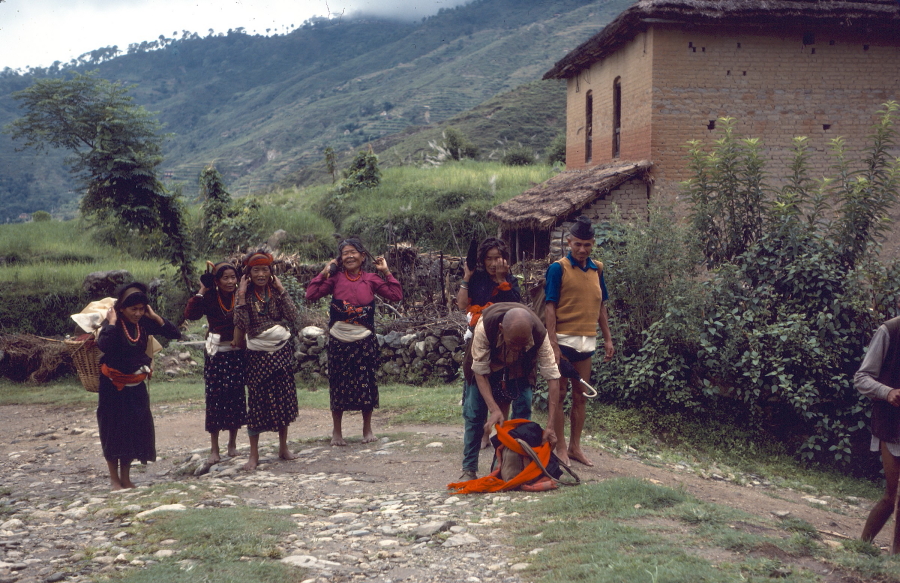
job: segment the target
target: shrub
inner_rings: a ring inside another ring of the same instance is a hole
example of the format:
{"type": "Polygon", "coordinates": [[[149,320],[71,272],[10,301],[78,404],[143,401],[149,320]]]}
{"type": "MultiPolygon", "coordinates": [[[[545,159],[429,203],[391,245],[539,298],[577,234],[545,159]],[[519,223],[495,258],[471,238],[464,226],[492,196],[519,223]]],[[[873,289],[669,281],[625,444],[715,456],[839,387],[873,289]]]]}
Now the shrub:
{"type": "Polygon", "coordinates": [[[533,151],[529,148],[519,145],[508,149],[501,159],[502,164],[509,166],[523,166],[535,164],[535,157],[533,151]]]}
{"type": "Polygon", "coordinates": [[[552,165],[559,163],[564,165],[566,161],[566,137],[564,132],[555,137],[545,151],[548,163],[552,165]]]}
{"type": "Polygon", "coordinates": [[[784,187],[775,192],[766,187],[758,140],[737,137],[733,120],[721,120],[722,134],[708,153],[694,143],[691,152],[692,179],[684,185],[693,203],[691,232],[680,236],[675,226],[666,226],[666,215],[653,214],[648,224],[606,230],[606,265],[616,317],[611,320],[621,356],[598,371],[599,385],[616,387],[615,397],[632,403],[697,412],[738,402],[749,419],[773,428],[796,444],[802,459],[849,463],[855,438],[864,443],[868,403],[853,389],[851,380],[873,329],[893,313],[900,281],[899,263],[876,260],[887,207],[898,198],[900,163],[885,154],[893,144],[896,103],[888,103],[881,112],[870,148],[858,171],[849,167],[840,138],[831,143],[839,176],[817,182],[808,178],[806,138],[796,138],[791,168],[784,187]],[[693,276],[691,249],[711,270],[701,277],[693,276]],[[837,202],[833,213],[827,212],[829,197],[837,202]]]}
{"type": "Polygon", "coordinates": [[[51,214],[46,211],[41,210],[35,211],[32,215],[32,220],[35,222],[44,222],[52,220],[51,214]]]}

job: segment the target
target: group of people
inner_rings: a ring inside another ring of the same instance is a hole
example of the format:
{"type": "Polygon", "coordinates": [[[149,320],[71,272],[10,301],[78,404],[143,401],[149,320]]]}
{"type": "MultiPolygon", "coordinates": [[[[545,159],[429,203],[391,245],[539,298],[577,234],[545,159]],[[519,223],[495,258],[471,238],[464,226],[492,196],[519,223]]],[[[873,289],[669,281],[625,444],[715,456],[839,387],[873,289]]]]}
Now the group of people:
{"type": "MultiPolygon", "coordinates": [[[[543,317],[524,303],[519,285],[510,272],[510,251],[503,239],[486,238],[478,248],[475,269],[465,266],[456,301],[467,317],[462,410],[465,425],[461,480],[476,480],[480,449],[487,447],[491,429],[506,419],[530,419],[537,370],[548,383],[548,423],[542,439],[552,444],[559,463],[594,465],[580,446],[587,399],[575,380],[561,377],[559,363],[566,359],[583,379],[590,379],[592,358],[598,347],[598,328],[603,337],[602,358],[610,361],[615,351],[608,322],[603,264],[591,259],[595,236],[590,221],[581,215],[568,231],[566,256],[549,265],[545,280],[543,317]],[[572,392],[569,440],[565,439],[563,405],[571,381],[572,392]]],[[[206,430],[211,435],[209,465],[220,461],[219,432],[228,431],[227,455],[237,456],[237,430],[246,424],[251,449],[245,469],[254,470],[259,463],[259,435],[265,431],[278,432],[280,458],[294,459],[287,443],[288,426],[298,417],[290,328],[300,330],[299,312],[273,269],[273,255],[261,250],[248,254],[240,267],[229,262],[210,265],[197,294],[188,301],[184,314],[187,320],[207,319],[205,378],[206,430]]],[[[311,302],[330,295],[327,353],[333,426],[331,446],[346,446],[341,427],[344,411],[362,411],[364,442],[375,441],[371,412],[380,405],[377,383],[378,349],[375,337],[375,296],[394,302],[402,299],[402,288],[383,257],[372,257],[359,240],[351,237],[338,244],[338,256],[308,283],[306,297],[311,302]]],[[[144,463],[156,459],[154,429],[146,383],[152,362],[151,336],[181,337],[177,326],[152,310],[146,285],[135,282],[120,287],[96,339],[102,356],[97,415],[101,442],[113,490],[134,487],[129,470],[134,459],[144,463]]],[[[854,381],[855,388],[873,400],[871,450],[881,454],[887,485],[884,497],[872,508],[861,537],[871,542],[895,511],[900,480],[900,318],[894,318],[877,329],[854,381]]],[[[897,524],[891,553],[900,552],[900,523],[897,524]]]]}
{"type": "Polygon", "coordinates": [[[495,425],[509,418],[511,407],[513,419],[531,419],[533,390],[538,369],[548,385],[548,424],[543,437],[555,445],[555,453],[560,463],[567,465],[573,460],[589,466],[593,464],[581,447],[587,399],[574,379],[563,379],[559,369],[560,359],[570,361],[582,379],[590,379],[592,357],[597,347],[598,326],[603,336],[605,361],[613,357],[614,349],[605,302],[608,298],[602,265],[590,258],[595,239],[592,225],[587,217],[579,216],[567,235],[567,255],[549,266],[545,280],[544,318],[522,302],[522,295],[516,280],[510,273],[510,252],[505,242],[496,238],[487,238],[478,249],[476,270],[464,267],[464,277],[457,296],[457,307],[467,313],[468,324],[466,357],[464,361],[463,417],[465,425],[461,481],[477,479],[479,451],[488,445],[486,435],[495,425]],[[570,438],[567,445],[564,430],[565,420],[563,404],[571,381],[570,438]]]}
{"type": "MultiPolygon", "coordinates": [[[[237,431],[246,424],[251,449],[244,470],[254,470],[259,462],[259,435],[266,431],[279,434],[279,458],[289,460],[295,457],[287,445],[288,427],[298,416],[291,330],[298,331],[301,325],[298,309],[273,270],[273,256],[263,249],[246,255],[240,267],[228,261],[208,266],[197,293],[188,300],[183,317],[188,320],[208,319],[204,371],[206,406],[205,430],[210,434],[209,465],[221,461],[219,433],[229,431],[227,455],[237,456],[237,431]]],[[[137,282],[121,286],[100,330],[97,341],[102,355],[97,415],[104,458],[108,461],[111,489],[133,488],[129,470],[134,459],[144,463],[156,460],[154,428],[146,383],[152,362],[149,339],[153,334],[172,339],[180,338],[179,328],[152,310],[145,285],[137,282]]],[[[383,257],[372,258],[357,238],[340,242],[337,256],[307,286],[307,299],[314,300],[331,295],[328,352],[328,362],[333,426],[332,445],[345,446],[341,425],[343,411],[361,410],[364,422],[363,441],[375,441],[371,425],[372,410],[380,404],[376,381],[377,357],[374,330],[375,294],[389,301],[402,300],[402,289],[383,257]],[[377,274],[366,270],[373,266],[377,274]]]]}

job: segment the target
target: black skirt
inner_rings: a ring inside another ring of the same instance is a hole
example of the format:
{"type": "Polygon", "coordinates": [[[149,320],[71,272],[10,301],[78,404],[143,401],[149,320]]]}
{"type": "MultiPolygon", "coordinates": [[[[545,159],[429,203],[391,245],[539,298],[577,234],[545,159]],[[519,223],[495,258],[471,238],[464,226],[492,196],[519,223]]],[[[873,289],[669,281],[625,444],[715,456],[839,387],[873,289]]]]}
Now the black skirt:
{"type": "Polygon", "coordinates": [[[375,335],[371,334],[364,339],[352,342],[343,342],[330,335],[327,347],[330,394],[330,407],[332,411],[360,410],[366,412],[379,407],[379,395],[375,376],[379,365],[379,357],[375,335]]]}
{"type": "Polygon", "coordinates": [[[142,463],[156,460],[154,424],[150,408],[149,394],[145,383],[124,387],[121,391],[117,390],[109,378],[101,374],[100,378],[97,415],[100,437],[104,458],[108,460],[138,460],[142,463]]]}
{"type": "Polygon", "coordinates": [[[257,433],[268,431],[279,431],[295,420],[298,414],[298,403],[293,373],[293,358],[292,342],[274,352],[246,350],[247,368],[248,410],[247,424],[248,430],[257,433]]]}
{"type": "Polygon", "coordinates": [[[245,350],[232,350],[224,352],[218,352],[213,356],[206,355],[204,372],[206,409],[205,428],[207,432],[238,429],[247,422],[245,383],[246,367],[245,350]]]}

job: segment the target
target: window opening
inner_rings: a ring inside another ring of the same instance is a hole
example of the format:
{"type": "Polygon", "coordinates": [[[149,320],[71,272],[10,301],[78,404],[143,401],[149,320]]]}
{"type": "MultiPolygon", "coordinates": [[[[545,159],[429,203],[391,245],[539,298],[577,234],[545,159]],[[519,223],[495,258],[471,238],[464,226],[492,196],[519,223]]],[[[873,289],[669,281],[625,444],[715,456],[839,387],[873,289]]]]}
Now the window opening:
{"type": "Polygon", "coordinates": [[[707,129],[710,130],[715,130],[716,120],[709,120],[709,124],[707,125],[707,129]]]}
{"type": "Polygon", "coordinates": [[[593,109],[593,98],[592,91],[588,90],[586,94],[585,125],[585,163],[591,162],[592,158],[593,109]]]}
{"type": "Polygon", "coordinates": [[[620,78],[616,78],[614,82],[613,93],[613,146],[612,157],[617,159],[620,155],[621,135],[621,87],[620,78]]]}

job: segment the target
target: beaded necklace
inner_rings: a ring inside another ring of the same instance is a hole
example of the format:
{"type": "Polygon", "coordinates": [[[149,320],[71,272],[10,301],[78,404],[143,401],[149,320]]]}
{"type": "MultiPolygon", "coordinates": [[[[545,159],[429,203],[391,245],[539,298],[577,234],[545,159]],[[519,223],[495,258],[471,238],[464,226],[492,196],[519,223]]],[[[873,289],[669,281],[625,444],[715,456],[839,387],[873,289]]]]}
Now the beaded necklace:
{"type": "Polygon", "coordinates": [[[218,303],[224,315],[226,315],[231,312],[234,308],[235,304],[235,300],[236,294],[232,292],[231,299],[231,308],[226,308],[222,301],[221,294],[217,292],[217,297],[218,303]]]}
{"type": "Polygon", "coordinates": [[[355,282],[359,280],[362,276],[363,274],[361,271],[357,274],[355,278],[351,278],[345,270],[344,274],[347,279],[351,282],[355,282]]]}
{"type": "Polygon", "coordinates": [[[141,337],[141,328],[139,324],[135,324],[136,330],[136,335],[133,339],[128,331],[124,318],[120,320],[121,322],[123,331],[128,342],[132,345],[136,345],[141,337]]]}
{"type": "Polygon", "coordinates": [[[254,289],[254,294],[258,301],[259,302],[254,302],[254,307],[257,313],[261,315],[267,315],[269,311],[269,302],[271,297],[268,286],[265,289],[265,298],[261,297],[256,289],[254,289]]]}

